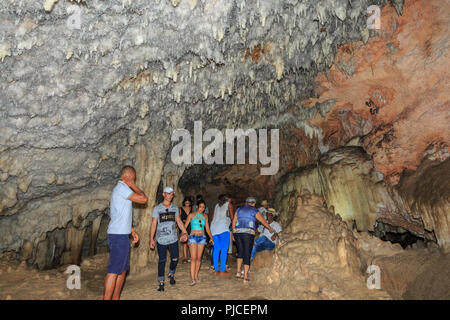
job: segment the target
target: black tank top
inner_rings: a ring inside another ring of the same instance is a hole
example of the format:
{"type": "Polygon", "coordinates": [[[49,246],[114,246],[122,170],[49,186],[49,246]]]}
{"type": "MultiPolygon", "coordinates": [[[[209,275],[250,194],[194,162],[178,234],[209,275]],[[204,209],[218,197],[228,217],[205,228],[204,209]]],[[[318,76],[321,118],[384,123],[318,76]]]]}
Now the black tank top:
{"type": "MultiPolygon", "coordinates": [[[[180,207],[182,211],[180,215],[181,220],[184,222],[186,221],[188,214],[188,212],[187,214],[183,207],[180,207]]],[[[192,213],[192,208],[191,211],[192,213]]]]}

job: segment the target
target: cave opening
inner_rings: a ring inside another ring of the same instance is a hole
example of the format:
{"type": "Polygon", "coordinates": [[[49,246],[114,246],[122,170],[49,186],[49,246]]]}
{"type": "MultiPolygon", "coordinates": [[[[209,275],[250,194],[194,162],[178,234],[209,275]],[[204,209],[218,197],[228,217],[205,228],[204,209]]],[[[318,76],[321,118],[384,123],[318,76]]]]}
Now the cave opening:
{"type": "Polygon", "coordinates": [[[413,247],[414,244],[419,247],[426,247],[429,240],[424,239],[423,237],[419,237],[407,230],[402,233],[387,231],[383,232],[377,231],[368,231],[372,234],[384,241],[387,241],[394,244],[399,243],[404,250],[409,247],[413,247]]]}

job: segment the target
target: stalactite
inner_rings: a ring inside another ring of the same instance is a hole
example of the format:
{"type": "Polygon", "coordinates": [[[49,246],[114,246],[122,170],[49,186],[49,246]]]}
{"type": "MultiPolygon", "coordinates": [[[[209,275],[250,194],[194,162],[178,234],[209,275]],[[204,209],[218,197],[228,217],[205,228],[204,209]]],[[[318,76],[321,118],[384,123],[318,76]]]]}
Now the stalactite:
{"type": "Polygon", "coordinates": [[[155,259],[155,253],[150,251],[149,247],[150,229],[152,221],[152,212],[156,198],[157,192],[164,166],[164,162],[167,149],[166,141],[156,141],[148,144],[140,144],[138,147],[137,162],[136,169],[137,173],[136,184],[141,187],[148,198],[147,204],[142,208],[136,209],[135,222],[136,226],[135,229],[141,240],[137,247],[132,248],[130,256],[130,262],[131,272],[135,273],[144,267],[151,261],[155,259]]]}
{"type": "Polygon", "coordinates": [[[91,243],[90,241],[89,255],[91,256],[95,254],[95,250],[97,242],[98,234],[100,227],[101,221],[103,216],[102,215],[98,215],[100,216],[96,217],[92,224],[91,243]]]}

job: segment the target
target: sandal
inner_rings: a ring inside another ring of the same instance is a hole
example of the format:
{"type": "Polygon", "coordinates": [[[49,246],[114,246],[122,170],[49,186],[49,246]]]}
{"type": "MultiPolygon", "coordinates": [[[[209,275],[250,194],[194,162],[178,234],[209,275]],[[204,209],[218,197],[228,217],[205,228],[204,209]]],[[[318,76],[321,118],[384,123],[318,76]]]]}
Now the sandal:
{"type": "Polygon", "coordinates": [[[249,283],[250,281],[250,279],[248,278],[244,278],[243,282],[245,283],[249,283]]]}
{"type": "Polygon", "coordinates": [[[237,278],[241,278],[244,276],[239,272],[237,272],[236,275],[237,278]]]}

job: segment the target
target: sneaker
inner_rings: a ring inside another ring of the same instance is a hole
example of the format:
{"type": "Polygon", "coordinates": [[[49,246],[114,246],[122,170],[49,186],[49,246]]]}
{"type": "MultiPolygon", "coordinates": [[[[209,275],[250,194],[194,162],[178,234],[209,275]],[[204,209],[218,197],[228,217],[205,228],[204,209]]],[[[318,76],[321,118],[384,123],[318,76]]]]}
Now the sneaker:
{"type": "Polygon", "coordinates": [[[176,283],[175,278],[174,280],[174,275],[168,275],[169,281],[170,279],[170,284],[173,285],[177,284],[176,283]]]}
{"type": "Polygon", "coordinates": [[[158,285],[157,291],[164,291],[164,282],[160,282],[159,287],[158,285]]]}

